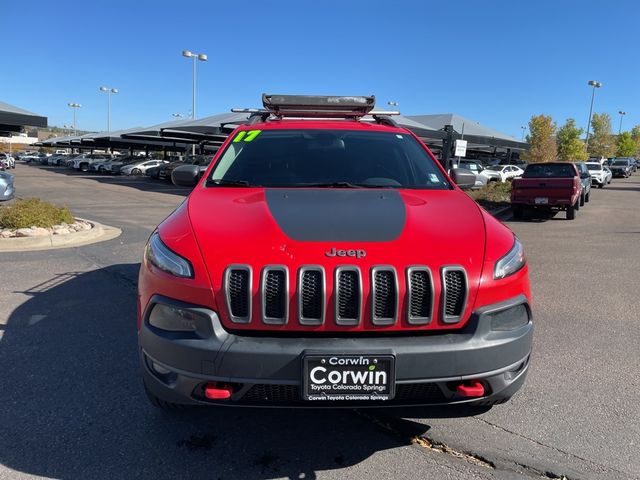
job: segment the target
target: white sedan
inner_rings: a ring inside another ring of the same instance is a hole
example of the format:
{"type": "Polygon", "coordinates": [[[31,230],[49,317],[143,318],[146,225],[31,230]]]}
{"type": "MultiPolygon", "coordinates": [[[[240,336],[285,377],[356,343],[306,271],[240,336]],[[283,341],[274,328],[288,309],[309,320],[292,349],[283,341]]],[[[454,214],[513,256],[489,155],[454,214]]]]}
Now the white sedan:
{"type": "Polygon", "coordinates": [[[483,170],[479,175],[484,177],[487,179],[487,183],[494,181],[504,182],[512,180],[521,176],[524,172],[524,170],[514,165],[497,165],[493,166],[490,166],[483,170]]]}
{"type": "Polygon", "coordinates": [[[170,162],[163,160],[147,160],[143,161],[134,163],[124,166],[120,171],[121,174],[126,175],[141,175],[145,173],[147,169],[163,164],[170,162]]]}

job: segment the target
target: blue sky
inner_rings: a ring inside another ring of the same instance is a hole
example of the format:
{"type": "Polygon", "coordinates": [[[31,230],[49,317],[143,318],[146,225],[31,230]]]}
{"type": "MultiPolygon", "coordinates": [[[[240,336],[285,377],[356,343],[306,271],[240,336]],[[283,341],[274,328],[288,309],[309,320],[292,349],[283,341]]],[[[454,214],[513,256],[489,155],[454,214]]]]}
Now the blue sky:
{"type": "Polygon", "coordinates": [[[180,56],[183,49],[207,53],[209,62],[198,62],[197,115],[201,117],[237,107],[259,107],[261,92],[321,94],[375,94],[380,105],[396,100],[403,115],[455,112],[517,137],[532,114],[550,114],[559,123],[572,116],[582,128],[586,125],[591,93],[586,81],[593,78],[604,84],[596,93],[595,111],[611,113],[616,132],[620,110],[627,111],[624,127],[640,124],[640,53],[637,28],[640,21],[640,3],[632,0],[603,2],[566,0],[426,1],[246,1],[242,2],[115,0],[104,2],[56,0],[27,2],[2,2],[3,43],[0,100],[48,116],[50,125],[72,124],[70,101],[81,103],[77,128],[106,131],[107,97],[97,89],[104,84],[121,90],[112,99],[112,130],[171,121],[174,111],[188,116],[191,106],[191,61],[180,56]]]}

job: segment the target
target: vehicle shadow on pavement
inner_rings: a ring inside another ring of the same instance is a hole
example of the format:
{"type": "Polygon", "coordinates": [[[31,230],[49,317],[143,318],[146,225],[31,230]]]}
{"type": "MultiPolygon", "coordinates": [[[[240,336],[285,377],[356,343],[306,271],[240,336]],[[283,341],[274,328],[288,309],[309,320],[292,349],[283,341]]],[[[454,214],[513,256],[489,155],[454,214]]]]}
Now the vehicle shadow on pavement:
{"type": "MultiPolygon", "coordinates": [[[[167,414],[153,408],[145,398],[138,365],[136,333],[136,281],[139,264],[120,264],[88,272],[65,272],[24,292],[28,300],[12,312],[0,341],[0,426],[0,463],[11,469],[30,474],[64,479],[77,478],[266,478],[279,477],[314,479],[318,471],[338,469],[355,465],[376,454],[410,444],[413,436],[424,434],[430,426],[401,420],[402,428],[392,434],[366,417],[349,410],[305,410],[228,408],[196,409],[181,413],[167,414]]],[[[401,464],[401,458],[389,453],[385,458],[401,464]]]]}
{"type": "Polygon", "coordinates": [[[169,182],[161,180],[155,180],[145,176],[128,176],[81,172],[69,169],[65,167],[43,166],[37,166],[33,165],[32,167],[40,168],[47,171],[74,177],[78,177],[96,181],[100,183],[125,186],[137,189],[143,191],[151,191],[176,195],[186,196],[191,192],[191,188],[176,186],[169,182]]]}

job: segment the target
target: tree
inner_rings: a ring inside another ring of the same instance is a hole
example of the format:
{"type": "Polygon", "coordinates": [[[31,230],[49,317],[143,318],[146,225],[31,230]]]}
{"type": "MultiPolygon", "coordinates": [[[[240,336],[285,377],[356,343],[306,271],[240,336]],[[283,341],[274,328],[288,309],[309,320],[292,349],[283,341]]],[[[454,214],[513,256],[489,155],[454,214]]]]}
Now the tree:
{"type": "Polygon", "coordinates": [[[568,161],[585,160],[589,158],[585,147],[585,143],[579,138],[585,130],[577,127],[574,118],[567,119],[566,123],[558,129],[556,137],[558,153],[558,159],[564,161],[568,161]]]}
{"type": "Polygon", "coordinates": [[[615,151],[615,147],[614,138],[611,132],[611,117],[606,113],[599,114],[594,112],[591,123],[593,132],[589,139],[588,150],[589,155],[595,157],[610,157],[614,155],[615,151]]]}
{"type": "Polygon", "coordinates": [[[621,157],[632,157],[636,155],[637,149],[637,145],[632,136],[631,132],[622,132],[618,137],[616,143],[616,156],[621,157]]]}
{"type": "Polygon", "coordinates": [[[554,137],[556,130],[556,126],[551,116],[540,115],[536,116],[532,116],[529,122],[529,135],[527,135],[527,141],[530,145],[529,150],[523,153],[522,158],[526,161],[531,163],[550,162],[556,160],[557,152],[557,145],[554,137]]]}
{"type": "Polygon", "coordinates": [[[637,125],[632,128],[631,132],[631,136],[635,143],[636,147],[636,156],[640,156],[640,125],[637,125]]]}

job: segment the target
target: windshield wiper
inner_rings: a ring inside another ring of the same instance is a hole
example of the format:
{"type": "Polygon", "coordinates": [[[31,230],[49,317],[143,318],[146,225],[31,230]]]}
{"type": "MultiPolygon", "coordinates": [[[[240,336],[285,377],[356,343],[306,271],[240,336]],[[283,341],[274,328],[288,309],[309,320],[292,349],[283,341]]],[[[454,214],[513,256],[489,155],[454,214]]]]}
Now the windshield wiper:
{"type": "Polygon", "coordinates": [[[244,187],[248,187],[252,186],[248,181],[242,180],[215,179],[212,179],[207,182],[207,185],[230,186],[244,187]]]}

